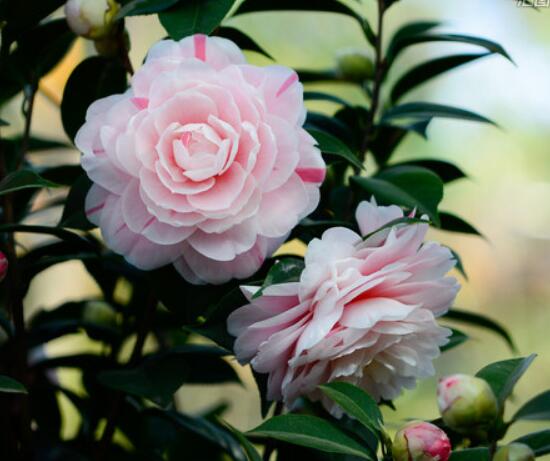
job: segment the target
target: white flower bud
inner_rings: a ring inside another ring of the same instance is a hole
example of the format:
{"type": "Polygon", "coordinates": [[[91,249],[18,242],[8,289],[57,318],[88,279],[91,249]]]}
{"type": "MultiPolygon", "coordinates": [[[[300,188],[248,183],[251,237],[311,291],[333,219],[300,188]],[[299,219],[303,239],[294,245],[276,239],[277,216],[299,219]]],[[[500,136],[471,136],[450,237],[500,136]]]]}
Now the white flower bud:
{"type": "Polygon", "coordinates": [[[65,14],[70,28],[78,35],[95,40],[106,37],[113,31],[114,19],[121,6],[114,0],[68,0],[65,6],[65,14]]]}
{"type": "Polygon", "coordinates": [[[508,445],[500,448],[495,454],[494,461],[535,461],[535,454],[529,446],[519,443],[512,443],[508,445]]]}

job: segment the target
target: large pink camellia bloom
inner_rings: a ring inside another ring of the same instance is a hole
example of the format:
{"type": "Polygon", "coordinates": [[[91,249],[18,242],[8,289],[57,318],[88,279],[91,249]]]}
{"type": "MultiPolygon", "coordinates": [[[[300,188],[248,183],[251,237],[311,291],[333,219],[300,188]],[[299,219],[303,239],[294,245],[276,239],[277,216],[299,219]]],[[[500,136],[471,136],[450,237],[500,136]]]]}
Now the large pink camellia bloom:
{"type": "Polygon", "coordinates": [[[432,360],[440,354],[440,346],[447,342],[451,331],[438,325],[435,319],[448,311],[460,287],[454,278],[444,276],[456,264],[450,250],[436,243],[423,241],[429,225],[424,223],[395,226],[362,239],[393,220],[403,217],[403,211],[397,206],[379,207],[374,203],[362,202],[357,209],[356,216],[362,236],[348,229],[339,227],[327,230],[321,238],[310,241],[305,257],[305,267],[299,282],[278,284],[266,288],[261,296],[253,297],[259,287],[245,286],[241,288],[250,303],[234,311],[228,319],[228,330],[237,337],[234,347],[236,356],[242,364],[249,362],[257,372],[268,373],[268,399],[282,400],[290,407],[299,396],[305,395],[314,400],[321,400],[336,416],[340,412],[317,389],[317,385],[337,380],[350,382],[364,388],[376,399],[393,399],[405,388],[412,388],[418,378],[434,375],[432,360]]]}
{"type": "Polygon", "coordinates": [[[152,47],[144,64],[133,77],[131,87],[123,94],[111,96],[94,102],[88,110],[86,120],[74,141],[83,154],[82,165],[94,184],[86,199],[86,213],[89,219],[100,227],[107,245],[140,269],[149,270],[171,263],[191,283],[222,283],[230,279],[250,276],[283,241],[299,220],[315,209],[319,200],[319,186],[325,176],[325,165],[312,137],[302,127],[305,117],[302,87],[295,72],[283,66],[256,67],[248,64],[237,46],[226,39],[196,35],[177,42],[165,40],[152,47]]]}

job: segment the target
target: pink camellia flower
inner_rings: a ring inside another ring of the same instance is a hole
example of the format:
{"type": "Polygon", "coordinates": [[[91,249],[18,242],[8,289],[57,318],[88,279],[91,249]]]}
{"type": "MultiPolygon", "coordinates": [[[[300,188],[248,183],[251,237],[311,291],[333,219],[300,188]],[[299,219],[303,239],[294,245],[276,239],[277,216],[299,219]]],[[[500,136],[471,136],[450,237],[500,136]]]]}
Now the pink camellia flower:
{"type": "Polygon", "coordinates": [[[0,252],[0,282],[4,280],[7,274],[8,270],[8,260],[4,253],[0,252]]]}
{"type": "Polygon", "coordinates": [[[83,153],[82,165],[94,184],[86,199],[86,213],[89,219],[100,227],[107,245],[137,267],[146,270],[172,263],[187,281],[193,283],[222,283],[232,278],[244,278],[254,273],[271,253],[281,244],[298,221],[315,209],[319,200],[319,187],[325,176],[325,165],[312,137],[302,127],[305,117],[302,86],[295,71],[281,66],[256,67],[248,64],[237,46],[226,39],[196,35],[177,42],[165,40],[152,47],[144,65],[137,71],[127,92],[98,100],[89,107],[85,123],[76,136],[76,144],[83,153]]]}
{"type": "MultiPolygon", "coordinates": [[[[378,232],[365,239],[349,229],[338,227],[327,230],[321,238],[310,241],[305,257],[305,267],[299,282],[268,286],[260,297],[253,297],[259,288],[250,286],[241,287],[250,303],[234,311],[228,320],[229,333],[237,337],[234,347],[236,356],[241,363],[249,362],[257,372],[268,373],[268,399],[285,401],[290,407],[299,396],[305,395],[314,400],[322,400],[325,406],[337,416],[340,412],[317,389],[317,385],[337,380],[347,381],[362,387],[376,399],[394,399],[404,388],[412,388],[418,378],[434,375],[432,359],[440,354],[439,347],[447,342],[450,330],[440,327],[434,319],[445,313],[452,303],[459,288],[457,281],[444,275],[456,264],[450,250],[436,243],[423,241],[428,228],[428,223],[395,226],[378,232]]],[[[375,203],[362,202],[357,209],[356,218],[363,237],[392,221],[404,215],[398,206],[378,207],[375,203]]]]}
{"type": "Polygon", "coordinates": [[[394,461],[447,461],[451,453],[451,445],[448,437],[444,431],[432,424],[420,421],[414,421],[409,423],[397,432],[392,448],[392,452],[394,461]]]}

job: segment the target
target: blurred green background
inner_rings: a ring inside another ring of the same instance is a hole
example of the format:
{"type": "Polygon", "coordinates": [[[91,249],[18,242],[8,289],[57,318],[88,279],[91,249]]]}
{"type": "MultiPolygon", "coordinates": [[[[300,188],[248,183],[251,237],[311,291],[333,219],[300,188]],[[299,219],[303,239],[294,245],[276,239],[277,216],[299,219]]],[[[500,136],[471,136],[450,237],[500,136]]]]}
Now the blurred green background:
{"type": "MultiPolygon", "coordinates": [[[[462,216],[472,223],[485,235],[486,239],[434,231],[432,237],[449,245],[460,253],[469,276],[455,306],[485,313],[505,324],[512,332],[522,354],[537,353],[538,358],[518,387],[508,413],[534,394],[550,387],[550,282],[550,24],[550,7],[539,12],[517,6],[514,0],[401,0],[387,13],[387,37],[402,23],[414,20],[439,20],[444,31],[483,36],[501,43],[513,58],[517,67],[495,55],[462,67],[421,87],[408,95],[406,101],[422,100],[456,105],[482,114],[498,122],[500,128],[455,121],[434,121],[429,129],[429,142],[412,135],[400,147],[394,160],[421,158],[440,158],[454,162],[471,177],[449,185],[441,208],[462,216]]],[[[330,14],[286,13],[260,13],[227,21],[243,29],[282,64],[297,68],[321,69],[333,66],[338,50],[351,47],[366,48],[367,44],[357,24],[347,17],[330,14]]],[[[184,387],[177,393],[181,409],[191,412],[211,406],[222,400],[232,404],[227,415],[229,422],[246,430],[259,422],[259,402],[248,370],[241,369],[247,386],[203,387],[184,387]]],[[[27,313],[39,307],[57,306],[63,300],[82,298],[100,292],[77,261],[54,266],[36,278],[26,300],[27,313]]],[[[43,81],[33,125],[36,134],[59,138],[63,132],[57,106],[65,81],[72,69],[86,53],[94,53],[91,45],[80,39],[62,65],[43,81]]],[[[446,354],[437,361],[438,377],[453,372],[473,373],[489,362],[509,358],[512,354],[499,339],[488,333],[470,329],[471,341],[446,354]]],[[[390,424],[398,424],[404,417],[433,418],[437,416],[434,379],[420,382],[417,389],[402,396],[396,403],[399,412],[385,411],[390,424]]],[[[151,44],[166,35],[155,16],[128,19],[127,23],[132,43],[131,57],[135,67],[139,65],[151,44]]],[[[412,47],[400,57],[389,79],[395,79],[410,66],[431,57],[477,49],[456,44],[431,44],[412,47]]],[[[80,334],[49,343],[47,354],[56,354],[89,350],[98,347],[80,334]]],[[[323,86],[353,103],[364,102],[358,90],[342,85],[323,86]]],[[[76,411],[65,401],[64,433],[69,434],[75,429],[76,411]]],[[[513,427],[510,437],[548,425],[521,422],[513,427]]],[[[71,388],[79,389],[78,376],[62,369],[58,376],[71,388]]],[[[374,13],[374,0],[363,0],[364,7],[371,18],[374,13]]],[[[314,106],[316,110],[332,111],[337,107],[326,103],[314,106]]],[[[78,157],[76,152],[63,152],[40,160],[51,161],[58,155],[78,157]]],[[[270,62],[262,56],[250,54],[251,61],[262,64],[270,62]]],[[[54,216],[34,216],[36,220],[56,222],[54,216]]],[[[21,101],[15,101],[7,110],[17,113],[21,101]]]]}

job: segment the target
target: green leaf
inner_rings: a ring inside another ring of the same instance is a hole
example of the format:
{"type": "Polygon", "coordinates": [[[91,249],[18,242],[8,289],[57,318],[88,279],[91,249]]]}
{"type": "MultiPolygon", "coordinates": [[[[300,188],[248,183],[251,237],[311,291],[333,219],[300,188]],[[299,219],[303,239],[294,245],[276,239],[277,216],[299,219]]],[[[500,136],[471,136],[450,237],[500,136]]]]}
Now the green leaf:
{"type": "Polygon", "coordinates": [[[383,418],[377,403],[373,398],[360,388],[347,382],[333,382],[319,387],[329,398],[335,402],[350,416],[356,419],[373,432],[377,433],[382,430],[383,418]]]}
{"type": "Polygon", "coordinates": [[[345,160],[357,169],[364,170],[364,166],[358,157],[344,143],[334,136],[326,132],[310,128],[307,131],[315,138],[322,153],[326,155],[332,155],[341,158],[345,160]]]}
{"type": "Polygon", "coordinates": [[[482,237],[484,237],[475,227],[461,218],[453,214],[446,212],[439,211],[439,214],[441,222],[440,224],[440,228],[447,231],[464,233],[476,235],[482,237]]]}
{"type": "Polygon", "coordinates": [[[95,248],[89,241],[77,234],[68,230],[56,227],[41,226],[35,225],[13,224],[0,225],[0,233],[5,232],[15,232],[51,235],[68,242],[72,242],[76,244],[81,244],[88,245],[91,249],[95,250],[95,248]]]}
{"type": "Polygon", "coordinates": [[[330,69],[324,70],[303,70],[296,70],[299,76],[300,82],[305,83],[324,81],[334,81],[339,80],[339,77],[334,70],[330,69]]]}
{"type": "Polygon", "coordinates": [[[234,15],[257,12],[268,11],[304,11],[327,12],[343,14],[351,17],[357,20],[362,27],[366,23],[366,19],[357,13],[352,9],[336,0],[316,0],[313,2],[309,0],[244,0],[235,12],[234,15]]]}
{"type": "Polygon", "coordinates": [[[246,461],[247,457],[241,446],[231,432],[220,425],[201,417],[195,417],[174,411],[162,411],[156,410],[148,410],[148,413],[156,415],[169,420],[179,429],[185,432],[190,432],[195,434],[201,438],[209,441],[229,454],[232,460],[239,461],[246,461]]]}
{"type": "Polygon", "coordinates": [[[489,53],[471,54],[462,54],[437,58],[417,66],[405,73],[395,84],[392,89],[390,98],[393,103],[397,102],[401,97],[418,86],[425,83],[429,80],[455,68],[481,58],[491,55],[493,53],[489,53]]]}
{"type": "Polygon", "coordinates": [[[178,346],[168,351],[149,356],[139,365],[132,369],[109,371],[104,372],[99,375],[99,381],[106,386],[132,394],[147,398],[165,406],[171,402],[173,394],[185,383],[202,384],[239,382],[239,378],[232,367],[221,358],[229,352],[216,347],[194,345],[178,346]]]}
{"type": "Polygon", "coordinates": [[[315,91],[305,91],[303,94],[304,100],[316,100],[333,102],[342,105],[347,106],[350,104],[343,99],[337,96],[331,94],[315,91]]]}
{"type": "Polygon", "coordinates": [[[28,393],[25,387],[21,383],[14,379],[10,377],[4,375],[0,375],[0,393],[21,393],[26,394],[28,393]]]}
{"type": "Polygon", "coordinates": [[[3,0],[0,5],[2,15],[1,19],[7,21],[3,33],[3,40],[10,41],[20,38],[20,36],[51,14],[65,3],[65,0],[42,0],[38,2],[34,0],[21,0],[15,1],[3,0]]]}
{"type": "Polygon", "coordinates": [[[387,123],[392,121],[401,119],[424,120],[424,121],[435,117],[444,118],[457,119],[490,124],[496,126],[496,123],[485,117],[467,110],[455,107],[432,103],[422,102],[412,102],[396,106],[391,108],[384,113],[381,120],[382,123],[387,123]]]}
{"type": "MultiPolygon", "coordinates": [[[[3,68],[0,74],[0,103],[9,99],[24,89],[25,85],[35,87],[40,79],[57,65],[69,50],[75,38],[74,34],[70,31],[64,18],[42,24],[29,31],[19,38],[17,47],[12,51],[2,64],[3,68]]],[[[35,9],[34,3],[29,9],[35,9]]]]}
{"type": "Polygon", "coordinates": [[[66,199],[63,213],[58,226],[83,230],[89,230],[97,227],[89,221],[85,212],[85,199],[92,185],[91,181],[86,174],[82,174],[73,184],[66,199]]]}
{"type": "Polygon", "coordinates": [[[546,429],[534,433],[528,434],[519,438],[513,441],[516,443],[522,443],[529,446],[533,451],[537,457],[550,453],[550,429],[546,429]]]}
{"type": "Polygon", "coordinates": [[[291,414],[287,414],[282,416],[276,416],[267,420],[259,426],[248,433],[249,436],[264,437],[270,437],[285,442],[316,449],[325,452],[356,456],[368,460],[373,460],[368,451],[352,438],[341,431],[331,423],[318,417],[306,415],[291,414]]]}
{"type": "Polygon", "coordinates": [[[236,28],[232,27],[222,26],[216,29],[215,34],[217,36],[229,39],[238,45],[241,49],[253,51],[261,54],[272,60],[275,59],[266,51],[261,47],[251,38],[248,35],[236,28]]]}
{"type": "Polygon", "coordinates": [[[449,342],[440,348],[442,352],[444,352],[455,348],[459,346],[465,342],[470,339],[468,335],[456,329],[451,328],[452,334],[449,338],[449,342]]]}
{"type": "Polygon", "coordinates": [[[456,451],[453,451],[448,461],[490,461],[490,454],[488,448],[482,447],[477,448],[469,448],[456,451]]]}
{"type": "Polygon", "coordinates": [[[222,21],[233,6],[234,0],[181,0],[169,9],[160,13],[159,18],[161,23],[172,39],[179,40],[183,38],[197,33],[210,34],[222,21]]]}
{"type": "Polygon", "coordinates": [[[272,285],[299,281],[302,272],[304,268],[304,262],[302,259],[294,258],[285,258],[276,262],[270,269],[262,285],[261,289],[254,294],[253,298],[257,298],[261,296],[266,288],[272,285]]]}
{"type": "Polygon", "coordinates": [[[422,224],[430,224],[430,222],[426,219],[407,217],[406,216],[401,218],[397,218],[387,223],[375,230],[371,232],[364,236],[363,235],[363,240],[365,241],[382,231],[396,227],[396,228],[409,225],[422,224]]]}
{"type": "Polygon", "coordinates": [[[445,314],[444,318],[451,320],[479,327],[487,329],[499,335],[508,345],[513,352],[517,350],[512,338],[508,331],[501,325],[497,322],[483,315],[464,310],[453,308],[445,314]]]}
{"type": "Polygon", "coordinates": [[[503,405],[505,401],[511,394],[515,385],[536,357],[536,353],[524,358],[511,359],[498,362],[488,365],[481,370],[475,375],[487,381],[493,390],[501,406],[503,405]]]}
{"type": "Polygon", "coordinates": [[[465,269],[463,262],[461,257],[456,251],[449,247],[447,247],[451,253],[453,257],[454,260],[456,261],[455,266],[456,270],[464,277],[464,279],[468,280],[468,276],[465,269]]]}
{"type": "Polygon", "coordinates": [[[9,123],[6,121],[2,119],[0,119],[0,127],[5,126],[9,126],[9,123]]]}
{"type": "Polygon", "coordinates": [[[433,159],[418,159],[394,164],[391,166],[404,165],[414,165],[428,169],[432,171],[438,175],[444,183],[448,183],[468,176],[458,167],[452,163],[445,161],[433,159]]]}
{"type": "Polygon", "coordinates": [[[511,421],[525,420],[536,421],[550,420],[550,389],[533,398],[526,403],[517,411],[511,421]]]}
{"type": "Polygon", "coordinates": [[[176,4],[180,0],[131,0],[124,5],[119,11],[116,16],[117,20],[127,16],[145,15],[158,13],[167,9],[176,4]]]}
{"type": "Polygon", "coordinates": [[[84,122],[86,113],[90,104],[98,99],[117,93],[123,93],[126,89],[126,71],[118,59],[107,58],[98,56],[94,56],[84,60],[74,69],[66,84],[61,105],[61,116],[65,132],[72,140],[84,122]]]}
{"type": "Polygon", "coordinates": [[[397,166],[384,169],[374,177],[367,178],[354,175],[351,179],[369,196],[374,195],[379,203],[386,204],[397,204],[412,209],[417,209],[420,214],[427,214],[435,224],[439,225],[437,207],[443,196],[443,183],[437,175],[429,170],[414,166],[397,166]]]}
{"type": "Polygon", "coordinates": [[[492,53],[498,54],[512,62],[514,62],[502,46],[495,42],[482,38],[473,36],[454,34],[421,34],[413,34],[401,37],[393,42],[388,51],[387,58],[390,64],[407,47],[418,44],[432,42],[448,42],[469,44],[479,46],[492,53]]]}
{"type": "Polygon", "coordinates": [[[54,188],[61,187],[61,185],[48,180],[44,178],[34,171],[30,169],[22,169],[9,174],[0,183],[0,196],[23,189],[36,188],[54,188]]]}
{"type": "Polygon", "coordinates": [[[240,443],[247,455],[249,461],[262,461],[262,458],[256,449],[251,442],[247,439],[245,435],[237,429],[232,426],[226,421],[220,422],[228,428],[228,429],[240,443]]]}

